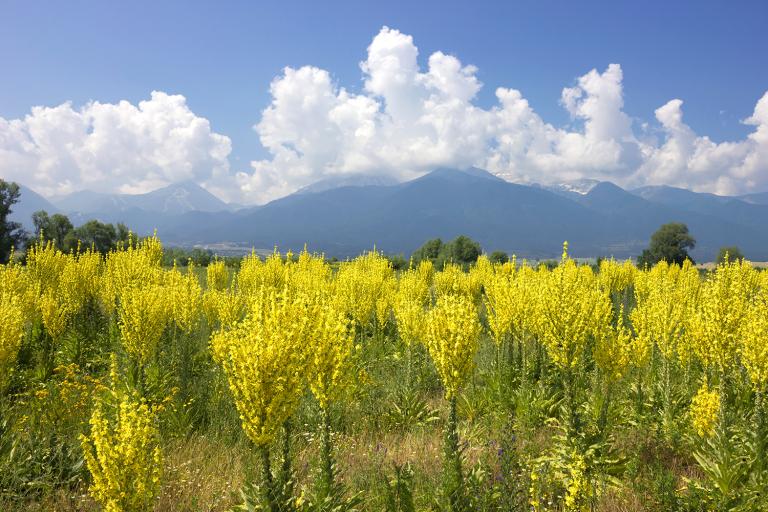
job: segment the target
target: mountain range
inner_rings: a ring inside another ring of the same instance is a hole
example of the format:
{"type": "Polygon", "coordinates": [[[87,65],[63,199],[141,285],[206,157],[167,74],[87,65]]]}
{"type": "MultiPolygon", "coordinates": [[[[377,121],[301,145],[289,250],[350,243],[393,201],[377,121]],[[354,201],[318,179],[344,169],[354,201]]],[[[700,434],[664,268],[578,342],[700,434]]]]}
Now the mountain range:
{"type": "Polygon", "coordinates": [[[693,257],[703,261],[712,260],[721,246],[737,245],[748,258],[757,261],[768,259],[768,193],[731,198],[664,186],[625,190],[611,183],[586,180],[554,186],[524,185],[507,182],[485,171],[473,168],[467,170],[439,169],[414,180],[398,184],[385,178],[363,176],[324,181],[262,206],[241,209],[225,203],[192,182],[181,183],[141,195],[112,195],[81,192],[48,200],[24,187],[13,216],[29,225],[31,213],[39,209],[67,213],[75,224],[95,217],[104,222],[123,222],[142,235],[156,230],[165,243],[182,246],[214,246],[238,250],[279,248],[298,250],[306,244],[312,250],[325,252],[327,256],[348,257],[375,246],[388,253],[410,254],[426,240],[438,237],[448,240],[464,233],[479,242],[486,251],[501,250],[528,258],[552,258],[560,255],[563,240],[568,240],[572,256],[613,256],[621,259],[639,254],[660,224],[673,221],[686,223],[697,242],[693,257]]]}

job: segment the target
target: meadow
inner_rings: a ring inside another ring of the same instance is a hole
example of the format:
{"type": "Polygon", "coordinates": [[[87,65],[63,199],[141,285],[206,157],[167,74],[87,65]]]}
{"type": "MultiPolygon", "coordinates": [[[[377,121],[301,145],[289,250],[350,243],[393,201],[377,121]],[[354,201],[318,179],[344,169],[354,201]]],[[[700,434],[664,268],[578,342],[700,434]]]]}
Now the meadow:
{"type": "Polygon", "coordinates": [[[439,270],[427,261],[396,272],[386,258],[375,251],[336,265],[308,252],[245,257],[235,268],[214,260],[206,268],[163,266],[163,247],[155,237],[131,241],[106,255],[91,251],[64,253],[42,242],[29,250],[25,261],[0,266],[0,510],[247,511],[621,511],[730,511],[767,510],[768,474],[765,391],[768,383],[768,274],[739,259],[702,273],[689,263],[639,269],[630,262],[602,261],[597,266],[579,265],[564,252],[557,265],[534,267],[520,260],[492,264],[484,255],[466,269],[449,263],[439,270]]]}

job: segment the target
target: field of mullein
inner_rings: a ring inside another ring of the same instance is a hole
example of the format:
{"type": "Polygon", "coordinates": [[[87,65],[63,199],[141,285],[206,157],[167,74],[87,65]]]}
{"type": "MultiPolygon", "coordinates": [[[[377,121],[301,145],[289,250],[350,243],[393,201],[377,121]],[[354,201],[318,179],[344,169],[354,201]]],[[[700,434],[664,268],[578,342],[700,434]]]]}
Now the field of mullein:
{"type": "Polygon", "coordinates": [[[210,511],[229,510],[304,511],[620,511],[747,511],[768,509],[766,386],[768,382],[768,275],[741,261],[726,263],[703,275],[690,264],[639,269],[629,262],[602,261],[598,268],[578,264],[564,252],[559,265],[535,268],[519,261],[493,265],[483,256],[469,269],[451,265],[439,270],[424,262],[399,273],[376,251],[337,265],[309,253],[245,257],[236,270],[216,261],[206,268],[163,268],[161,242],[148,237],[105,255],[88,251],[68,255],[42,243],[29,250],[25,262],[0,266],[0,510],[210,511]]]}

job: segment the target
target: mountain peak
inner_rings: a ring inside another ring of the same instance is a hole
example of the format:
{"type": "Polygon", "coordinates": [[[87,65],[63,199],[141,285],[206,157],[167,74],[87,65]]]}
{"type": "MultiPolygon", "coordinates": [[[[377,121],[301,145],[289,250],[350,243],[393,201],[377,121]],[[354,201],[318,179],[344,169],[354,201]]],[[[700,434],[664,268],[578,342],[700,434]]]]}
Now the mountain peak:
{"type": "Polygon", "coordinates": [[[337,188],[346,187],[381,186],[391,186],[395,185],[399,182],[388,175],[382,174],[371,174],[355,173],[328,177],[301,188],[295,193],[299,195],[317,193],[337,188]]]}
{"type": "Polygon", "coordinates": [[[631,194],[622,188],[615,184],[606,180],[601,182],[596,182],[584,195],[612,194],[631,195],[631,194]]]}
{"type": "Polygon", "coordinates": [[[596,186],[602,182],[592,179],[584,179],[570,180],[559,183],[547,185],[534,184],[534,186],[545,189],[551,192],[571,198],[586,195],[596,186]]]}
{"type": "Polygon", "coordinates": [[[453,182],[475,182],[479,180],[486,180],[500,182],[506,182],[503,179],[485,170],[474,167],[463,169],[441,167],[435,169],[428,173],[413,181],[438,179],[449,180],[453,182]]]}

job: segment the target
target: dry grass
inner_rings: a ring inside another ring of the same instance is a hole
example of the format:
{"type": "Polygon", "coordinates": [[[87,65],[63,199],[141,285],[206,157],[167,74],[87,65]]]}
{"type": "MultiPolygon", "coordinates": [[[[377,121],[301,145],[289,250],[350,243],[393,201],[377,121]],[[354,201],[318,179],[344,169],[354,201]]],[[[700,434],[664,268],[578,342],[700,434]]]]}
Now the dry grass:
{"type": "MultiPolygon", "coordinates": [[[[175,441],[165,447],[163,487],[156,507],[156,512],[215,512],[228,510],[238,502],[239,497],[237,492],[244,482],[243,458],[237,450],[221,442],[196,435],[188,439],[175,441]]],[[[73,512],[77,511],[88,512],[101,510],[100,506],[87,496],[86,484],[82,484],[76,489],[69,493],[59,490],[41,500],[32,500],[18,504],[0,503],[0,510],[10,512],[51,512],[73,512]]]]}
{"type": "MultiPolygon", "coordinates": [[[[202,436],[193,436],[187,439],[175,440],[165,446],[165,465],[162,491],[154,512],[222,512],[230,509],[239,502],[239,490],[256,468],[246,467],[256,462],[248,447],[202,436]]],[[[433,500],[440,487],[443,451],[441,427],[434,425],[427,428],[401,433],[383,433],[367,432],[355,435],[340,435],[336,437],[337,459],[343,480],[351,492],[364,491],[367,499],[381,499],[385,479],[391,476],[395,465],[410,464],[416,476],[414,484],[417,503],[425,507],[433,500]]],[[[13,505],[0,503],[0,510],[10,512],[76,512],[97,512],[101,507],[88,497],[84,485],[71,492],[58,491],[42,500],[13,505]]],[[[596,510],[602,512],[648,511],[652,507],[648,497],[628,487],[608,490],[601,498],[596,510]]],[[[297,474],[298,489],[311,490],[319,455],[319,443],[314,438],[301,438],[295,447],[294,463],[297,474]]],[[[642,464],[661,463],[670,468],[681,478],[698,476],[692,466],[667,451],[660,451],[651,445],[640,448],[642,464]]],[[[473,433],[471,427],[461,434],[470,444],[466,452],[467,468],[481,460],[489,461],[495,449],[488,445],[471,442],[473,433]]],[[[527,441],[541,448],[551,442],[551,429],[540,429],[527,441]]],[[[368,501],[360,508],[372,511],[381,510],[381,502],[368,501]]]]}
{"type": "Polygon", "coordinates": [[[203,437],[194,437],[176,442],[166,448],[164,484],[156,510],[161,511],[228,511],[238,500],[237,490],[244,484],[244,476],[243,457],[236,449],[221,442],[203,437]]]}

